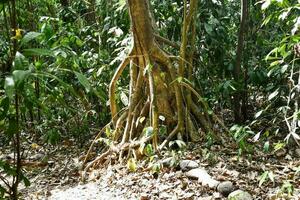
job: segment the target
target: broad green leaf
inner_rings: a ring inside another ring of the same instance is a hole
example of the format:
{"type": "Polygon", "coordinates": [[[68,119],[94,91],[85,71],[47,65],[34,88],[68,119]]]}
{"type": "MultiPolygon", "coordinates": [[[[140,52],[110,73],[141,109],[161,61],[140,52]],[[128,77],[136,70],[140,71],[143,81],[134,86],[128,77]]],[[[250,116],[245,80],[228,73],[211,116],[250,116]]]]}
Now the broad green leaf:
{"type": "Polygon", "coordinates": [[[41,33],[35,32],[30,32],[26,34],[22,39],[20,43],[21,47],[22,46],[35,39],[41,35],[41,33]]]}
{"type": "Polygon", "coordinates": [[[30,74],[30,71],[28,70],[15,70],[14,72],[13,70],[13,74],[12,72],[14,81],[16,84],[17,85],[18,85],[24,81],[30,74]]]}
{"type": "Polygon", "coordinates": [[[90,92],[92,88],[87,78],[83,74],[78,72],[74,72],[77,78],[82,85],[86,90],[88,92],[90,92]]]}
{"type": "Polygon", "coordinates": [[[5,82],[4,88],[7,96],[11,99],[13,99],[13,96],[15,87],[15,83],[12,77],[6,77],[5,82]]]}
{"type": "Polygon", "coordinates": [[[24,55],[23,56],[20,52],[16,52],[15,58],[13,64],[15,70],[22,69],[26,68],[26,67],[28,64],[24,55]]]}
{"type": "Polygon", "coordinates": [[[213,30],[212,26],[210,24],[206,23],[205,22],[204,27],[205,29],[208,34],[211,35],[213,30]]]}
{"type": "Polygon", "coordinates": [[[31,49],[24,49],[23,51],[24,55],[29,56],[52,56],[54,55],[52,50],[39,48],[33,48],[31,49]]]}

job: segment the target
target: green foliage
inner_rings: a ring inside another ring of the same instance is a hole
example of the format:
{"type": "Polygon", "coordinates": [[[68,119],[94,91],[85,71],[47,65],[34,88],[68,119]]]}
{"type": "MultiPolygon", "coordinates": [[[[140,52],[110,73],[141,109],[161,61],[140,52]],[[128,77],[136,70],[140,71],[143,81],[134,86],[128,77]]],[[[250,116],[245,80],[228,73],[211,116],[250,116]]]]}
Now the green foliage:
{"type": "Polygon", "coordinates": [[[252,148],[250,144],[247,141],[248,138],[249,140],[249,137],[254,135],[254,133],[250,128],[249,126],[243,126],[235,125],[230,128],[230,133],[231,131],[232,136],[238,145],[239,147],[239,154],[241,154],[243,152],[251,153],[252,152],[252,148]]]}
{"type": "Polygon", "coordinates": [[[265,171],[259,178],[259,187],[261,187],[265,182],[269,180],[273,182],[274,184],[274,175],[272,171],[265,171]]]}
{"type": "MultiPolygon", "coordinates": [[[[28,3],[21,1],[17,2],[17,28],[21,33],[18,38],[12,33],[11,14],[11,1],[1,0],[0,4],[0,134],[2,147],[6,148],[18,133],[24,133],[22,137],[37,139],[53,145],[59,145],[61,140],[72,137],[82,144],[93,136],[96,129],[107,124],[110,119],[108,100],[108,87],[112,76],[119,63],[128,52],[131,46],[130,24],[125,0],[97,0],[94,5],[89,1],[70,0],[68,6],[61,5],[57,1],[33,0],[28,3]]],[[[244,76],[243,80],[233,80],[233,75],[236,56],[236,47],[240,15],[240,1],[203,1],[198,4],[195,28],[196,28],[195,53],[193,60],[193,75],[197,78],[190,80],[181,80],[180,76],[175,81],[187,83],[195,88],[214,111],[225,119],[226,124],[231,124],[232,107],[235,103],[231,98],[238,93],[246,94],[246,109],[249,119],[243,124],[233,125],[229,132],[239,147],[239,153],[251,153],[252,147],[248,141],[257,131],[254,141],[263,142],[263,152],[269,152],[273,136],[279,137],[279,142],[275,142],[274,151],[280,149],[292,138],[296,140],[300,138],[298,133],[300,113],[298,104],[299,94],[299,57],[295,49],[300,42],[299,29],[299,2],[285,0],[281,1],[265,0],[257,3],[251,2],[247,24],[247,31],[241,69],[244,76]]],[[[152,0],[152,4],[158,34],[176,43],[180,43],[182,23],[183,3],[178,0],[152,0]]],[[[117,88],[117,102],[119,107],[127,106],[129,93],[127,88],[129,81],[129,70],[125,68],[117,88]]],[[[187,146],[183,140],[174,140],[169,143],[169,147],[181,151],[187,146]]],[[[142,144],[142,152],[154,160],[155,153],[151,144],[142,144]]],[[[115,132],[107,127],[106,138],[99,139],[110,146],[115,132]]],[[[160,124],[159,129],[160,140],[166,138],[168,134],[167,126],[160,124]]],[[[205,133],[206,146],[211,146],[214,142],[213,133],[205,133]]],[[[163,48],[176,55],[180,49],[161,44],[163,48]]],[[[153,128],[146,124],[143,134],[150,137],[153,133],[153,128]]],[[[4,160],[0,168],[8,173],[16,166],[4,167],[4,160]]],[[[7,192],[5,188],[0,187],[0,196],[7,192]]],[[[154,172],[160,171],[160,167],[154,164],[154,172]]],[[[142,124],[146,118],[142,117],[137,121],[142,124]]],[[[151,71],[155,65],[149,66],[145,70],[151,71]]],[[[207,159],[215,157],[207,152],[207,159]]],[[[262,183],[269,177],[264,174],[262,183]]],[[[160,121],[166,121],[161,114],[160,121]]],[[[188,45],[187,52],[192,49],[188,45]]]]}

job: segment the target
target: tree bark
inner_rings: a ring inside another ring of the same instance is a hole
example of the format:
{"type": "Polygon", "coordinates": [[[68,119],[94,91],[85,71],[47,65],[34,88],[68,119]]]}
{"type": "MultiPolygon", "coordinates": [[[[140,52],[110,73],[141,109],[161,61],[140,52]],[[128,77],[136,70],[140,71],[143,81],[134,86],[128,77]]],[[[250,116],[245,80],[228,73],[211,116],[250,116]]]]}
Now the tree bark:
{"type": "MultiPolygon", "coordinates": [[[[194,141],[199,141],[199,134],[196,128],[199,124],[202,125],[202,132],[213,134],[212,121],[220,124],[220,120],[213,114],[209,114],[207,104],[195,89],[191,83],[193,80],[192,72],[193,68],[188,60],[192,60],[193,48],[188,52],[184,51],[187,46],[194,47],[195,35],[195,8],[197,5],[197,0],[190,0],[190,5],[184,0],[185,8],[184,12],[185,18],[183,23],[182,40],[179,58],[161,49],[159,42],[166,44],[165,39],[157,35],[153,26],[154,22],[150,10],[150,5],[148,0],[127,0],[127,4],[131,22],[131,28],[133,40],[133,44],[129,53],[123,60],[116,70],[109,86],[109,100],[114,130],[112,135],[115,142],[110,146],[108,150],[86,166],[85,171],[87,171],[90,167],[100,163],[111,153],[118,153],[120,160],[126,151],[130,157],[133,148],[139,147],[136,140],[140,140],[140,144],[148,142],[152,139],[152,146],[155,151],[159,151],[163,149],[168,142],[175,137],[182,140],[182,135],[194,141]],[[117,105],[116,100],[116,90],[118,80],[127,66],[129,66],[130,79],[129,88],[129,102],[127,106],[120,110],[117,105]],[[159,129],[162,125],[167,127],[167,135],[159,137],[159,129]],[[151,134],[144,136],[143,130],[151,134]],[[194,39],[186,40],[190,35],[194,39]]],[[[221,127],[225,127],[222,123],[221,127]]],[[[88,159],[89,153],[86,156],[88,159]]]]}
{"type": "MultiPolygon", "coordinates": [[[[241,19],[239,32],[238,37],[238,41],[236,53],[236,57],[235,66],[233,74],[234,80],[238,83],[244,85],[245,77],[242,72],[242,62],[244,46],[244,37],[246,29],[246,23],[248,15],[248,0],[241,0],[241,19]]],[[[245,103],[247,95],[246,91],[241,91],[241,89],[237,89],[239,90],[233,95],[233,106],[235,121],[236,123],[240,123],[244,121],[245,119],[246,114],[245,105],[243,107],[242,104],[246,104],[245,103]],[[242,106],[243,108],[243,114],[242,111],[242,106]]],[[[243,86],[243,90],[245,89],[243,86]]]]}

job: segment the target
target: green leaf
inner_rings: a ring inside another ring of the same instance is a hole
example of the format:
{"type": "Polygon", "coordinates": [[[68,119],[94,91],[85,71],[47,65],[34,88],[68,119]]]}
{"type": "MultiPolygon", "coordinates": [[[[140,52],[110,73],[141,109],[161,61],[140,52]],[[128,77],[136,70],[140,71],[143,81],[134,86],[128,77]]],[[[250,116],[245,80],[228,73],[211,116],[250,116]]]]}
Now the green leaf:
{"type": "Polygon", "coordinates": [[[16,84],[17,85],[21,84],[30,74],[30,71],[28,70],[16,70],[12,72],[14,81],[16,84]]]}
{"type": "Polygon", "coordinates": [[[150,156],[154,155],[154,151],[152,145],[151,144],[147,144],[145,150],[145,152],[146,156],[150,156]]]}
{"type": "Polygon", "coordinates": [[[26,34],[22,39],[20,43],[21,47],[22,46],[35,39],[41,35],[41,33],[35,32],[30,32],[26,34]]]}
{"type": "Polygon", "coordinates": [[[28,61],[27,63],[25,56],[20,53],[21,52],[16,52],[15,58],[13,64],[15,70],[22,69],[23,69],[28,65],[28,61]]]}
{"type": "Polygon", "coordinates": [[[267,180],[269,172],[267,171],[266,171],[260,176],[259,181],[259,186],[261,187],[263,183],[267,180]]]}
{"type": "Polygon", "coordinates": [[[146,137],[147,135],[147,137],[152,135],[153,131],[153,127],[146,127],[146,129],[145,127],[143,131],[145,135],[146,137]]]}
{"type": "Polygon", "coordinates": [[[265,1],[262,5],[261,9],[263,10],[267,9],[270,5],[271,4],[271,0],[265,0],[265,1]]]}
{"type": "Polygon", "coordinates": [[[9,137],[11,137],[18,132],[19,129],[17,121],[14,119],[10,119],[9,121],[9,125],[7,130],[6,133],[9,137]]]}
{"type": "Polygon", "coordinates": [[[23,51],[24,55],[29,56],[52,56],[54,55],[52,50],[39,48],[33,48],[31,49],[24,49],[23,51]]]}
{"type": "Polygon", "coordinates": [[[5,82],[4,88],[7,96],[11,99],[13,99],[13,96],[15,87],[15,83],[13,78],[11,77],[6,77],[5,82]]]}
{"type": "Polygon", "coordinates": [[[263,112],[265,110],[262,110],[258,112],[255,114],[255,119],[259,117],[263,112]]]}
{"type": "Polygon", "coordinates": [[[288,68],[288,67],[287,63],[286,65],[283,65],[281,69],[281,72],[282,74],[286,72],[288,68]]]}
{"type": "Polygon", "coordinates": [[[271,170],[268,174],[268,178],[274,183],[275,179],[275,177],[272,171],[271,170]]]}
{"type": "Polygon", "coordinates": [[[0,105],[0,112],[1,110],[0,115],[0,121],[4,119],[6,116],[9,109],[10,102],[8,97],[6,97],[2,99],[0,105]]]}
{"type": "Polygon", "coordinates": [[[213,29],[211,25],[206,23],[205,22],[204,27],[205,29],[208,34],[211,35],[213,31],[213,29]]]}
{"type": "Polygon", "coordinates": [[[23,175],[22,178],[25,186],[27,187],[31,185],[29,179],[23,175]]]}
{"type": "Polygon", "coordinates": [[[269,140],[268,142],[267,140],[264,144],[263,150],[265,151],[263,152],[269,152],[270,146],[269,140]]]}
{"type": "Polygon", "coordinates": [[[175,140],[176,143],[180,149],[185,148],[186,147],[186,143],[184,141],[180,140],[175,140]]]}
{"type": "Polygon", "coordinates": [[[134,158],[130,158],[127,163],[127,168],[128,168],[130,172],[135,172],[137,170],[137,166],[136,161],[134,158]]]}
{"type": "Polygon", "coordinates": [[[77,78],[84,88],[85,88],[87,92],[90,92],[92,88],[88,80],[83,74],[78,72],[74,72],[77,78]]]}
{"type": "Polygon", "coordinates": [[[269,95],[268,100],[270,101],[271,100],[279,94],[279,90],[278,89],[276,90],[269,95]]]}
{"type": "Polygon", "coordinates": [[[107,125],[105,132],[107,138],[109,138],[111,135],[112,131],[110,127],[108,126],[107,125]]]}

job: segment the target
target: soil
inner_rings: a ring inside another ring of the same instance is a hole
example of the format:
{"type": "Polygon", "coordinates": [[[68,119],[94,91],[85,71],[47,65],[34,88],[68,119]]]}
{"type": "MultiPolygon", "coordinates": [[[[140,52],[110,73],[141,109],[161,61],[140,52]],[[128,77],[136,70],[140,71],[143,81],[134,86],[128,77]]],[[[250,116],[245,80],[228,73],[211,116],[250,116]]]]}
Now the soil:
{"type": "MultiPolygon", "coordinates": [[[[256,147],[255,153],[238,155],[236,146],[214,145],[210,147],[190,145],[184,150],[177,150],[162,152],[161,157],[146,158],[136,163],[138,169],[134,172],[130,172],[125,163],[106,163],[106,165],[91,171],[86,182],[82,184],[80,170],[82,157],[84,150],[67,143],[59,148],[55,148],[50,146],[45,147],[32,145],[30,155],[27,160],[31,164],[25,167],[25,173],[31,182],[31,186],[26,188],[21,184],[22,198],[28,200],[36,200],[41,199],[60,200],[120,199],[228,199],[219,193],[216,189],[201,185],[198,181],[186,177],[184,172],[176,165],[181,160],[186,159],[196,161],[204,169],[216,180],[221,182],[226,181],[231,181],[234,185],[235,190],[240,189],[248,192],[252,195],[253,199],[300,199],[300,160],[293,150],[284,149],[282,153],[267,153],[260,151],[260,148],[256,147]],[[172,156],[176,166],[165,166],[154,172],[148,165],[162,162],[159,161],[172,156]]],[[[8,157],[10,152],[2,152],[8,157]]]]}

